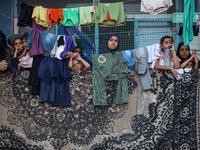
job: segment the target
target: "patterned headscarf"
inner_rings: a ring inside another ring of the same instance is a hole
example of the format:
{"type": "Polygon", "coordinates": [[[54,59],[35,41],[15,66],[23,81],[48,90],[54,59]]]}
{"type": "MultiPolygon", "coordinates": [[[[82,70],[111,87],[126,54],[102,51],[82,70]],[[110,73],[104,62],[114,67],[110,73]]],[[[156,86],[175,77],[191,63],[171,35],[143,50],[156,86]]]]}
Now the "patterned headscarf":
{"type": "Polygon", "coordinates": [[[14,34],[12,35],[8,38],[8,42],[13,48],[14,46],[14,41],[17,39],[21,39],[22,35],[18,34],[14,34]]]}
{"type": "Polygon", "coordinates": [[[120,49],[119,42],[119,38],[117,34],[115,33],[110,34],[107,38],[107,41],[106,42],[102,48],[99,52],[98,54],[110,53],[114,54],[118,51],[123,51],[120,49]],[[118,40],[118,44],[116,49],[113,50],[108,47],[108,41],[109,41],[111,37],[114,37],[112,36],[117,36],[118,40]]]}

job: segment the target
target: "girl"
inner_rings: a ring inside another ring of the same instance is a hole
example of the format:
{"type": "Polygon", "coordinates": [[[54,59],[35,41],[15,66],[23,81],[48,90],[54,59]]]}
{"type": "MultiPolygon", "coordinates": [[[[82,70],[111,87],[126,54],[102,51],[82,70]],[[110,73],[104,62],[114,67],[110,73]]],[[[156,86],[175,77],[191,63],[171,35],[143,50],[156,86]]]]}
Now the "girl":
{"type": "Polygon", "coordinates": [[[173,41],[172,37],[168,36],[165,36],[161,38],[160,42],[161,46],[160,44],[162,50],[160,52],[161,57],[162,58],[158,59],[157,60],[154,67],[155,70],[170,70],[177,79],[177,75],[180,74],[174,69],[178,69],[180,68],[180,64],[178,58],[174,49],[173,41]],[[171,67],[164,66],[164,54],[165,50],[167,47],[168,46],[169,46],[171,53],[172,51],[173,56],[171,60],[171,67]]]}
{"type": "Polygon", "coordinates": [[[107,40],[105,44],[101,50],[100,50],[98,54],[110,53],[115,54],[115,52],[120,51],[122,51],[119,46],[119,38],[117,34],[115,33],[110,34],[107,38],[107,40]]]}
{"type": "Polygon", "coordinates": [[[90,67],[90,66],[86,61],[82,59],[79,53],[74,53],[71,58],[70,57],[69,64],[68,65],[70,70],[73,71],[81,71],[79,70],[88,71],[90,67]]]}
{"type": "Polygon", "coordinates": [[[31,68],[32,66],[33,58],[29,56],[29,52],[28,54],[26,50],[27,44],[27,40],[29,33],[26,32],[26,34],[25,32],[21,39],[22,41],[23,51],[21,55],[19,57],[18,55],[19,62],[18,66],[18,70],[20,70],[21,66],[23,68],[31,68]]]}

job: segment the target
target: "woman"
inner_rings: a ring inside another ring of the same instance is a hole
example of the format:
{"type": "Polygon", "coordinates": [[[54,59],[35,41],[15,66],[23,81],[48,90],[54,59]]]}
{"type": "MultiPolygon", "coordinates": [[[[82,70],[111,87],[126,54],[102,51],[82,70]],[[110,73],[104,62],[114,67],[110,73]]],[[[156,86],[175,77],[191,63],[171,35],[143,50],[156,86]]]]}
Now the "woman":
{"type": "Polygon", "coordinates": [[[192,57],[196,57],[194,58],[195,62],[194,64],[197,66],[198,66],[198,69],[200,67],[199,63],[199,59],[198,61],[196,54],[196,50],[193,50],[192,54],[194,55],[191,55],[190,52],[190,47],[189,46],[185,47],[183,42],[180,42],[178,46],[177,52],[177,56],[181,59],[181,68],[184,68],[184,66],[182,66],[182,63],[189,59],[192,59],[192,57]]]}
{"type": "Polygon", "coordinates": [[[115,52],[119,51],[123,51],[120,49],[118,42],[119,44],[119,38],[117,34],[115,33],[110,34],[107,38],[107,40],[103,47],[99,52],[98,54],[110,53],[115,54],[115,52]]]}
{"type": "Polygon", "coordinates": [[[0,71],[6,71],[8,67],[8,64],[5,59],[6,55],[6,49],[7,47],[5,34],[0,30],[0,71]]]}

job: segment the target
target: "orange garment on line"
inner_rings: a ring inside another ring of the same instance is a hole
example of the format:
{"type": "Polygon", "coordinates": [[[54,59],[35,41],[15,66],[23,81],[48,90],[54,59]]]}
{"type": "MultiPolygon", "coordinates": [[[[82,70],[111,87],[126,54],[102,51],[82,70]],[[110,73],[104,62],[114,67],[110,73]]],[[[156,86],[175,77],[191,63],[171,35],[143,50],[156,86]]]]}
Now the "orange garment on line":
{"type": "Polygon", "coordinates": [[[48,25],[51,25],[51,23],[55,24],[60,23],[61,20],[64,20],[63,13],[63,8],[55,9],[48,9],[47,7],[47,15],[48,25]]]}

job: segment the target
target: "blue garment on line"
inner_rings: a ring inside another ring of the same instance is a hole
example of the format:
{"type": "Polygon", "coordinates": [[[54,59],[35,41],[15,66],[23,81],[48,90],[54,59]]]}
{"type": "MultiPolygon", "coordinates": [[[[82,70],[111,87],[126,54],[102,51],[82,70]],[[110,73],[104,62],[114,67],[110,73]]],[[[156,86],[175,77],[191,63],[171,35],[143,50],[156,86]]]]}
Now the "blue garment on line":
{"type": "Polygon", "coordinates": [[[40,66],[38,72],[38,77],[41,79],[40,84],[41,82],[40,97],[40,102],[46,102],[50,103],[54,101],[55,99],[55,88],[54,75],[55,77],[54,70],[54,62],[55,58],[51,57],[46,57],[41,61],[40,66]]]}
{"type": "Polygon", "coordinates": [[[134,64],[135,66],[134,54],[134,50],[125,50],[127,51],[122,51],[123,56],[126,63],[128,67],[128,72],[131,72],[132,69],[135,70],[134,64]]]}
{"type": "Polygon", "coordinates": [[[61,97],[60,92],[60,87],[62,84],[62,106],[71,106],[71,97],[69,84],[69,80],[73,79],[72,78],[72,76],[71,72],[68,67],[69,57],[67,57],[67,58],[63,60],[58,60],[57,58],[53,58],[55,59],[54,61],[55,77],[55,101],[51,103],[51,106],[59,106],[60,104],[61,97]]]}
{"type": "MultiPolygon", "coordinates": [[[[40,35],[40,37],[42,45],[43,51],[45,56],[49,56],[51,52],[51,50],[52,50],[57,39],[58,35],[53,34],[44,32],[43,31],[39,31],[40,35]]],[[[27,41],[27,50],[28,50],[32,41],[32,30],[29,34],[27,41]]]]}
{"type": "Polygon", "coordinates": [[[72,75],[68,67],[69,58],[67,58],[64,60],[58,60],[57,58],[49,57],[45,57],[42,61],[39,68],[38,72],[38,76],[41,80],[40,98],[40,102],[47,102],[51,104],[51,106],[59,106],[60,104],[61,99],[60,90],[62,84],[62,106],[71,106],[71,97],[69,84],[69,80],[72,79],[72,75]]]}

